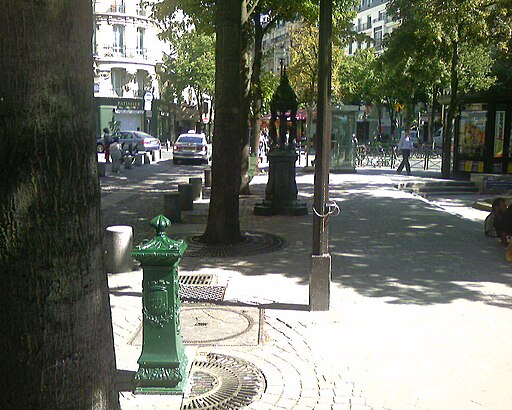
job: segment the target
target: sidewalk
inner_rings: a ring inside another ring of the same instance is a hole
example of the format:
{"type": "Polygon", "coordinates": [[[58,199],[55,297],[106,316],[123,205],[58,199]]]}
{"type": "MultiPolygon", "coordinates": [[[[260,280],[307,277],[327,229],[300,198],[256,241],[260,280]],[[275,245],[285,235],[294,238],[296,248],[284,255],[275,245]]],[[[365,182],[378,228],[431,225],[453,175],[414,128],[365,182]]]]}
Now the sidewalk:
{"type": "MultiPolygon", "coordinates": [[[[330,220],[330,252],[332,259],[331,308],[328,312],[308,312],[308,288],[312,230],[311,217],[257,217],[252,214],[254,203],[262,201],[267,175],[256,176],[251,183],[252,195],[240,199],[242,231],[270,232],[286,241],[288,246],[275,252],[239,257],[183,257],[179,274],[201,273],[213,275],[227,285],[223,306],[262,311],[260,343],[238,343],[187,344],[188,361],[211,352],[237,358],[252,364],[264,374],[267,387],[248,408],[255,409],[508,409],[512,407],[512,289],[511,266],[504,259],[504,249],[497,241],[483,236],[482,224],[487,212],[472,208],[475,196],[437,199],[434,203],[394,188],[399,181],[428,178],[433,175],[407,177],[388,171],[364,170],[350,175],[339,174],[330,176],[330,196],[340,205],[341,215],[330,220]]],[[[135,226],[135,244],[152,233],[144,225],[163,208],[162,192],[193,176],[201,176],[202,167],[174,166],[167,160],[102,180],[102,204],[105,225],[123,223],[135,226]]],[[[114,333],[118,370],[135,371],[141,346],[134,343],[141,323],[141,271],[109,275],[114,333]]],[[[181,397],[135,396],[125,390],[121,395],[122,409],[180,408],[181,397]]],[[[311,205],[313,198],[313,175],[299,171],[297,177],[300,199],[311,205]]],[[[169,234],[202,234],[204,223],[172,224],[169,234]]],[[[206,199],[196,208],[207,209],[206,199]]]]}

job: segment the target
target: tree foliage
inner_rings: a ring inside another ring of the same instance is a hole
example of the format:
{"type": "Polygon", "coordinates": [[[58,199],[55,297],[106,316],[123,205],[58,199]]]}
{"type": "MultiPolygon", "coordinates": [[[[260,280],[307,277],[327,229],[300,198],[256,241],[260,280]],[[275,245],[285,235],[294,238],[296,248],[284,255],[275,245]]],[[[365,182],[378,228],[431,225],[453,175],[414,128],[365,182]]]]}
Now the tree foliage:
{"type": "Polygon", "coordinates": [[[192,91],[198,104],[197,105],[200,116],[203,108],[204,96],[214,96],[215,82],[215,36],[203,34],[198,32],[192,27],[190,27],[179,35],[174,34],[170,37],[172,52],[164,58],[164,70],[161,74],[161,81],[164,85],[163,96],[166,100],[173,101],[182,102],[183,94],[187,89],[192,91]]]}

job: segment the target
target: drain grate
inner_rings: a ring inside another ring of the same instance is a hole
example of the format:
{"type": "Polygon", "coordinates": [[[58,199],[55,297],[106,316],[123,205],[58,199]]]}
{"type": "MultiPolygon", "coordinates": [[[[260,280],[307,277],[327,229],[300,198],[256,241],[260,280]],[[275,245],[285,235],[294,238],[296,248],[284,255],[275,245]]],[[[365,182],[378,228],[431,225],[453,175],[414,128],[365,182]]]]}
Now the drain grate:
{"type": "Polygon", "coordinates": [[[260,398],[266,387],[265,378],[261,371],[249,362],[234,357],[213,353],[208,353],[197,358],[192,364],[189,381],[190,385],[189,392],[185,395],[181,409],[186,410],[204,409],[213,410],[233,410],[242,409],[260,398]]]}
{"type": "Polygon", "coordinates": [[[226,285],[217,285],[217,277],[212,274],[186,274],[184,275],[179,275],[180,291],[180,300],[190,302],[223,301],[226,290],[226,285]]]}
{"type": "Polygon", "coordinates": [[[200,236],[195,235],[191,236],[171,235],[172,239],[184,239],[188,245],[185,256],[194,257],[238,257],[255,255],[278,251],[284,248],[288,245],[287,241],[276,235],[264,232],[247,231],[243,233],[243,241],[236,244],[229,244],[211,245],[200,242],[200,236]]]}
{"type": "Polygon", "coordinates": [[[181,275],[180,273],[179,277],[179,281],[180,285],[210,285],[213,283],[214,275],[210,274],[191,274],[181,275]]]}
{"type": "Polygon", "coordinates": [[[218,285],[207,286],[187,285],[180,285],[180,290],[179,294],[182,301],[194,302],[217,301],[223,301],[226,290],[226,286],[218,285]]]}

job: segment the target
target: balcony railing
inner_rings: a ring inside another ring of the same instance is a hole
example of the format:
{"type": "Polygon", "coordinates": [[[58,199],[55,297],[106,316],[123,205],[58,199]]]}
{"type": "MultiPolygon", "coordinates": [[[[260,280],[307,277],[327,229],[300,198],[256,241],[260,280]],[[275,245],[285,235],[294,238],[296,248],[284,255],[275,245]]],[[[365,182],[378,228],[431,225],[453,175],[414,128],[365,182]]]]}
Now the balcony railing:
{"type": "Polygon", "coordinates": [[[97,57],[102,58],[110,58],[114,57],[121,58],[141,60],[148,60],[149,54],[147,48],[130,48],[114,46],[107,46],[103,47],[97,47],[97,57]]]}
{"type": "Polygon", "coordinates": [[[368,30],[372,28],[372,24],[371,22],[369,23],[363,23],[359,24],[354,27],[357,32],[368,30]]]}

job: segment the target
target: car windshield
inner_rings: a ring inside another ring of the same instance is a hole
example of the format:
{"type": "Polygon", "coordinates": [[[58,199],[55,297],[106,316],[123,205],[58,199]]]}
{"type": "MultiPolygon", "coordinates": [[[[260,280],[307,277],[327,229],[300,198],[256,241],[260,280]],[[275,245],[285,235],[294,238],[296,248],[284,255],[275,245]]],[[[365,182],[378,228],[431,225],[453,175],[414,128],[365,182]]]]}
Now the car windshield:
{"type": "Polygon", "coordinates": [[[202,141],[202,137],[194,136],[183,136],[179,137],[177,142],[184,143],[189,143],[200,144],[204,141],[202,141]]]}

